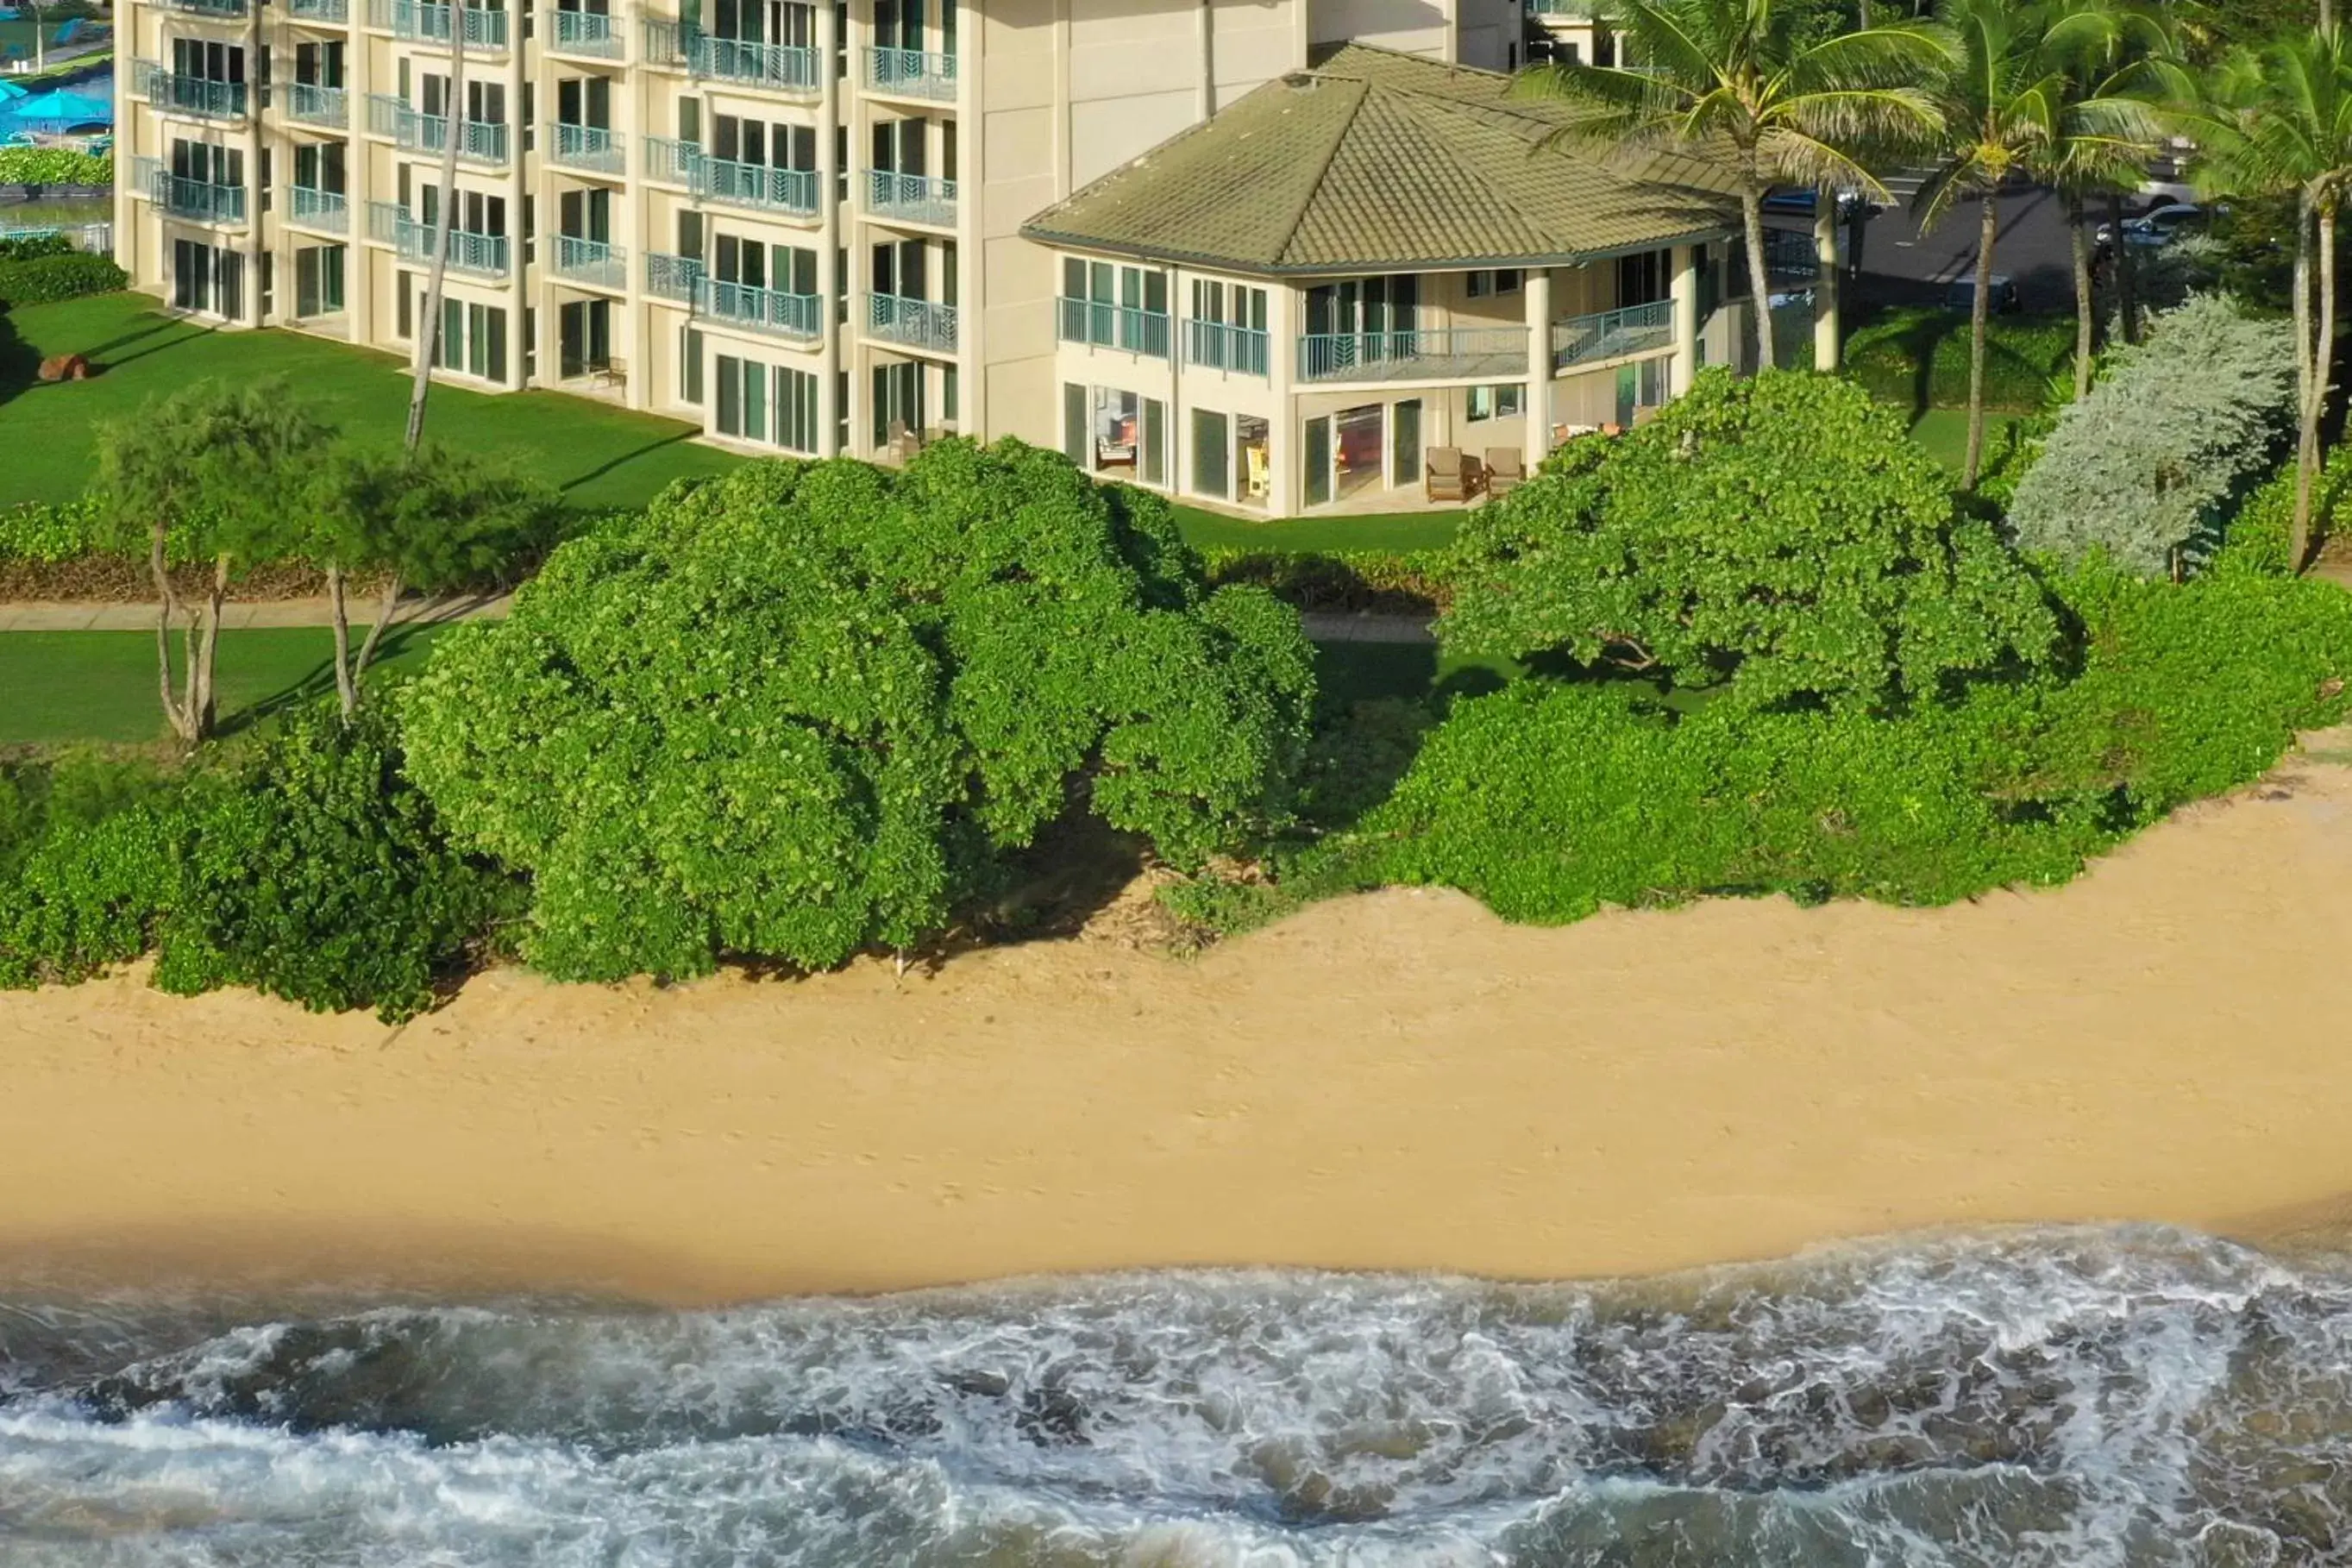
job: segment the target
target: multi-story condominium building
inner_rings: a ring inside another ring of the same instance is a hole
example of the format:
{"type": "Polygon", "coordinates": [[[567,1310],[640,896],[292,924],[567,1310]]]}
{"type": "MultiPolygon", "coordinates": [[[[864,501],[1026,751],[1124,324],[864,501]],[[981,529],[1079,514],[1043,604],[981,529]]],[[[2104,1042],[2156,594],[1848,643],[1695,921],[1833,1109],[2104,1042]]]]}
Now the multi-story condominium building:
{"type": "MultiPolygon", "coordinates": [[[[1537,386],[1524,322],[1516,352],[1475,339],[1515,310],[1549,322],[1698,292],[1722,219],[1706,198],[1614,177],[1530,141],[1548,122],[1499,97],[1524,46],[1518,0],[1207,0],[1177,8],[1116,0],[129,0],[119,11],[117,257],[139,285],[188,313],[413,353],[422,325],[444,148],[457,143],[437,374],[487,390],[551,387],[696,421],[711,439],[757,449],[877,457],[936,431],[1017,436],[1117,468],[1112,450],[1074,433],[1108,426],[1117,393],[1150,399],[1161,445],[1137,439],[1128,475],[1185,493],[1287,512],[1358,496],[1366,401],[1339,392],[1381,344],[1384,441],[1398,451],[1489,409],[1494,437],[1548,395],[1552,416],[1612,411],[1582,375],[1537,386]],[[1404,202],[1369,167],[1320,189],[1305,164],[1202,171],[1197,148],[1232,145],[1300,104],[1324,131],[1285,144],[1378,160],[1380,125],[1442,102],[1528,166],[1513,184],[1423,163],[1397,171],[1404,202]],[[1333,213],[1378,195],[1360,229],[1418,223],[1420,239],[1357,257],[1320,242],[1333,213]],[[1134,226],[1119,217],[1173,169],[1208,240],[1188,246],[1180,221],[1134,226]],[[1224,411],[1233,482],[1206,485],[1213,409],[1224,411]],[[1577,216],[1601,200],[1672,209],[1647,226],[1577,216]],[[1391,350],[1444,331],[1459,354],[1403,363],[1391,350]],[[1432,177],[1471,181],[1414,216],[1411,187],[1432,177]],[[1317,83],[1366,104],[1336,132],[1317,83]],[[1536,169],[1573,171],[1575,192],[1537,196],[1536,169]],[[1419,436],[1398,406],[1416,384],[1447,395],[1424,400],[1419,436]],[[1206,403],[1202,367],[1234,389],[1206,403]],[[1483,206],[1525,200],[1541,210],[1518,217],[1483,206]],[[1475,219],[1451,245],[1436,228],[1475,219]]],[[[1696,353],[1698,325],[1669,311],[1672,352],[1616,338],[1567,361],[1580,370],[1635,364],[1634,408],[1666,387],[1654,361],[1696,353]]]]}

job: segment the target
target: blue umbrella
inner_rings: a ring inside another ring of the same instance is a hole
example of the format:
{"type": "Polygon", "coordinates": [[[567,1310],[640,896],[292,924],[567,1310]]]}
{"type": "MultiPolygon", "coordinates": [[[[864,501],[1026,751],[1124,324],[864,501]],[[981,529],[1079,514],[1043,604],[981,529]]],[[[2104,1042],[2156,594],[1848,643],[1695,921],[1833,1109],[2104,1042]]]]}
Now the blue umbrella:
{"type": "Polygon", "coordinates": [[[8,104],[0,115],[20,125],[63,130],[83,124],[112,124],[113,108],[110,99],[63,89],[54,89],[21,98],[8,104]]]}

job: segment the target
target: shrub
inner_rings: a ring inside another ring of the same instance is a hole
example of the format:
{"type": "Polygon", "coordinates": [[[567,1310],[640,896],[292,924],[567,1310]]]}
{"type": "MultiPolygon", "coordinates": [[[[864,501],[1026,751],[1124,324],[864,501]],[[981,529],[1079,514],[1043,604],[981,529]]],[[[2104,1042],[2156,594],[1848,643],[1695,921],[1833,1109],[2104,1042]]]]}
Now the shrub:
{"type": "Polygon", "coordinates": [[[2294,389],[2293,348],[2287,323],[2250,318],[2227,298],[2202,296],[2155,318],[2143,343],[2111,348],[2107,371],[2086,398],[2062,410],[2036,460],[2017,484],[2008,516],[2020,545],[2074,564],[2097,549],[2128,570],[2148,576],[2169,573],[2185,552],[2208,552],[2225,507],[2271,463],[2293,423],[2294,389]]]}
{"type": "Polygon", "coordinates": [[[1389,552],[1352,551],[1324,552],[1268,551],[1214,545],[1201,551],[1211,584],[1255,584],[1304,611],[1434,616],[1450,597],[1443,577],[1448,558],[1446,551],[1389,552]]]}
{"type": "Polygon", "coordinates": [[[1292,611],[1254,587],[1208,591],[1162,500],[1140,492],[1097,488],[1062,458],[1006,441],[988,449],[956,441],[930,447],[901,473],[851,462],[751,464],[706,484],[676,486],[644,514],[559,547],[503,624],[466,626],[442,638],[405,703],[411,767],[460,840],[533,876],[527,957],[560,977],[706,972],[726,952],[823,967],[872,944],[913,945],[1075,798],[1185,863],[1261,828],[1279,814],[1312,693],[1311,657],[1292,611]]]}
{"type": "Polygon", "coordinates": [[[0,149],[0,184],[38,185],[111,185],[114,176],[113,160],[109,156],[86,153],[66,148],[11,147],[0,149]]]}
{"type": "Polygon", "coordinates": [[[61,233],[48,233],[0,238],[0,263],[36,259],[76,253],[76,248],[61,233]]]}
{"type": "MultiPolygon", "coordinates": [[[[1850,333],[1843,351],[1844,374],[1878,398],[1912,409],[1966,406],[1969,384],[1970,331],[1966,313],[1923,307],[1883,311],[1850,333]]],[[[1994,316],[1989,326],[1985,399],[1989,409],[2030,413],[2043,406],[2053,377],[2071,376],[2075,330],[2073,317],[1994,316]]]]}
{"type": "Polygon", "coordinates": [[[63,503],[20,502],[0,510],[0,560],[21,560],[47,563],[75,559],[102,549],[101,520],[97,505],[84,498],[63,503]]]}
{"type": "Polygon", "coordinates": [[[0,308],[45,303],[121,289],[128,285],[127,274],[108,257],[77,252],[0,264],[0,308]]]}
{"type": "Polygon", "coordinates": [[[178,826],[174,797],[169,795],[87,815],[67,811],[47,818],[18,854],[13,871],[0,878],[0,987],[23,987],[45,982],[72,983],[147,952],[161,918],[172,906],[177,877],[173,847],[178,826]]]}
{"type": "Polygon", "coordinates": [[[1729,699],[1748,708],[1797,700],[1883,709],[1941,694],[1957,678],[2047,655],[2056,626],[2035,584],[1984,524],[1960,518],[1944,471],[1906,437],[1899,417],[1844,381],[1785,372],[1742,382],[1714,370],[1646,426],[1622,437],[1572,440],[1531,481],[1465,521],[1449,573],[1455,596],[1438,630],[1448,653],[1518,658],[1559,649],[1588,667],[1607,658],[1696,688],[1727,681],[1729,699]]]}
{"type": "MultiPolygon", "coordinates": [[[[2289,460],[2248,497],[2225,529],[2221,548],[2203,564],[2209,571],[2249,571],[2275,574],[2289,574],[2295,476],[2294,465],[2289,460]]],[[[2352,449],[2339,445],[2330,450],[2314,494],[2313,528],[2315,541],[2325,541],[2336,531],[2335,518],[2352,502],[2352,449]]]]}

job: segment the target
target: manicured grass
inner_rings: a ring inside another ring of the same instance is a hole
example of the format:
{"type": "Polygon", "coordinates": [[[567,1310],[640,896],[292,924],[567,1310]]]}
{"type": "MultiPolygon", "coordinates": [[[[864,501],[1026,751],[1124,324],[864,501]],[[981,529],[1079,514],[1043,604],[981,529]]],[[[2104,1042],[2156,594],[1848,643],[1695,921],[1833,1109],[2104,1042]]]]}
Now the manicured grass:
{"type": "Polygon", "coordinates": [[[1496,689],[1522,671],[1515,662],[1502,659],[1475,659],[1443,655],[1435,644],[1400,644],[1360,642],[1338,642],[1317,645],[1318,691],[1327,707],[1335,711],[1352,702],[1384,698],[1421,700],[1435,696],[1475,695],[1496,689]]]}
{"type": "MultiPolygon", "coordinates": [[[[146,631],[70,631],[0,633],[0,744],[47,744],[77,742],[146,742],[168,737],[158,700],[153,635],[146,631]]],[[[226,630],[220,636],[215,673],[221,722],[228,731],[299,700],[331,692],[331,632],[324,627],[226,630]]],[[[416,668],[439,627],[394,628],[368,679],[373,686],[384,672],[416,668]]]]}
{"type": "Polygon", "coordinates": [[[1328,552],[1352,550],[1398,552],[1440,549],[1451,543],[1462,514],[1458,512],[1415,512],[1263,521],[1232,517],[1179,504],[1173,508],[1181,531],[1195,547],[1227,546],[1283,552],[1328,552]]]}
{"type": "MultiPolygon", "coordinates": [[[[1909,433],[1914,440],[1951,471],[1958,475],[1964,466],[1968,422],[1966,408],[1931,408],[1916,416],[1909,433]]],[[[1984,454],[1989,464],[2003,451],[2007,430],[2021,416],[1988,411],[1985,422],[1984,454]]]]}
{"type": "MultiPolygon", "coordinates": [[[[0,504],[21,500],[63,501],[81,493],[89,474],[97,422],[134,413],[143,401],[209,377],[237,384],[280,375],[349,435],[396,444],[405,426],[408,370],[391,355],[277,331],[227,331],[163,316],[144,295],[123,293],[17,309],[7,317],[23,345],[0,360],[0,504]],[[89,382],[41,386],[31,380],[39,358],[68,353],[86,353],[102,373],[89,382]]],[[[426,434],[449,447],[503,456],[561,489],[567,504],[581,510],[639,507],[674,479],[722,472],[741,459],[690,442],[696,427],[554,392],[537,391],[497,396],[436,384],[427,405],[426,434]]]]}

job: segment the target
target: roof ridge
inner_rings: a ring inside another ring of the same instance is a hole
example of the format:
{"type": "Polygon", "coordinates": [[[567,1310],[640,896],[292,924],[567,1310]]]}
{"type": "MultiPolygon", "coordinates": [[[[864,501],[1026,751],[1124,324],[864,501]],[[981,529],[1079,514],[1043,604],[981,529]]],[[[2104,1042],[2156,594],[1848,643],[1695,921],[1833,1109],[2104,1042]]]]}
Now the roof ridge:
{"type": "MultiPolygon", "coordinates": [[[[1273,251],[1277,260],[1289,255],[1300,227],[1317,198],[1341,148],[1346,144],[1349,132],[1372,94],[1372,83],[1364,80],[1340,78],[1334,80],[1356,89],[1356,101],[1338,121],[1311,178],[1305,184],[1302,194],[1278,231],[1280,237],[1273,251]]],[[[1294,90],[1322,90],[1319,87],[1300,88],[1296,81],[1297,74],[1318,75],[1313,71],[1290,74],[1276,79],[1294,90]]]]}

